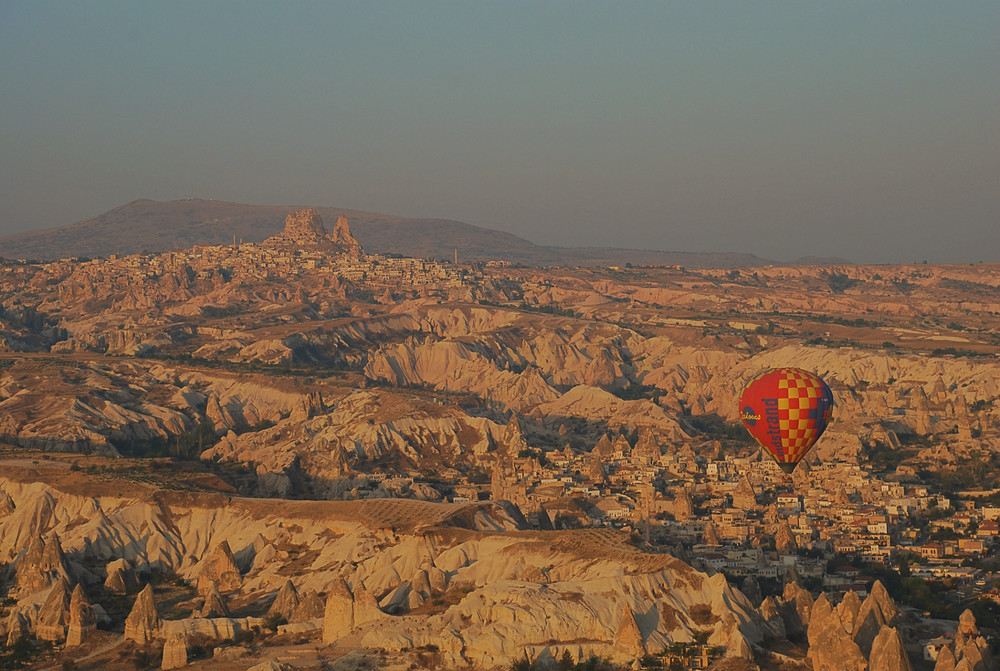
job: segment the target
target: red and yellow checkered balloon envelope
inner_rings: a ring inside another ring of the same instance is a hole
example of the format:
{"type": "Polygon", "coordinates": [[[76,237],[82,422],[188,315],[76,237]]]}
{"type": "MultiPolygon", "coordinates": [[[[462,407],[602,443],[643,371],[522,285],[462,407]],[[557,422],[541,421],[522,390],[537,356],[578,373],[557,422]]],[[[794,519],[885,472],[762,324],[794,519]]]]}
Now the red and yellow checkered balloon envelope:
{"type": "Polygon", "coordinates": [[[821,436],[832,416],[833,400],[832,392],[823,380],[813,373],[797,368],[780,368],[764,371],[746,383],[739,400],[742,421],[755,440],[763,447],[768,450],[785,473],[790,473],[821,436]]]}

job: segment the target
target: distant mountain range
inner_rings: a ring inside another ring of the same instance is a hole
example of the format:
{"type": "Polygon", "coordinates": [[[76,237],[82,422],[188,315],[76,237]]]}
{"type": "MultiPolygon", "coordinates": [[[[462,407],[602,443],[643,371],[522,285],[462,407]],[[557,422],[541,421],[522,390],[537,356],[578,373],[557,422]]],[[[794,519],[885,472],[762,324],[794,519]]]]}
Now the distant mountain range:
{"type": "MultiPolygon", "coordinates": [[[[92,218],[60,227],[0,237],[0,258],[47,260],[80,256],[95,257],[144,251],[157,252],[238,241],[258,242],[283,230],[285,217],[300,207],[251,205],[211,200],[189,199],[163,202],[139,199],[92,218]]],[[[658,264],[691,267],[742,267],[767,265],[775,263],[751,254],[671,252],[647,250],[541,246],[511,234],[451,220],[409,218],[319,206],[317,210],[330,228],[340,215],[347,216],[352,232],[367,252],[453,260],[456,250],[460,262],[502,260],[534,266],[555,265],[577,266],[658,264]]],[[[847,263],[836,259],[811,259],[811,264],[847,263]]]]}

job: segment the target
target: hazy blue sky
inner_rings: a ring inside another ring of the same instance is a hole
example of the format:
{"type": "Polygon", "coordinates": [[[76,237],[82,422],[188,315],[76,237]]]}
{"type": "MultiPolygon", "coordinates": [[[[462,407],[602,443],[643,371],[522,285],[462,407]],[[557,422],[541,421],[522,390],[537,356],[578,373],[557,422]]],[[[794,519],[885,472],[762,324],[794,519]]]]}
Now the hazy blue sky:
{"type": "Polygon", "coordinates": [[[337,206],[408,216],[451,218],[515,233],[542,244],[601,245],[684,251],[745,251],[781,261],[805,255],[837,255],[861,262],[1000,260],[1000,2],[519,2],[181,2],[0,0],[0,234],[71,223],[144,196],[158,200],[197,197],[263,204],[337,206]]]}

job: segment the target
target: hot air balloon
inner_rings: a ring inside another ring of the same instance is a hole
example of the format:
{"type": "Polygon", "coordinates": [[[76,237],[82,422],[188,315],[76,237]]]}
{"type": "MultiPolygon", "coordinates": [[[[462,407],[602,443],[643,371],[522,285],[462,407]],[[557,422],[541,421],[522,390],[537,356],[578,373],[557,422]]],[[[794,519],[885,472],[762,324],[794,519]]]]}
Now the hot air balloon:
{"type": "Polygon", "coordinates": [[[765,371],[757,375],[744,386],[739,401],[742,421],[754,439],[772,455],[784,473],[790,473],[816,442],[824,431],[832,415],[833,401],[832,392],[822,379],[813,373],[797,368],[779,368],[765,371]]]}

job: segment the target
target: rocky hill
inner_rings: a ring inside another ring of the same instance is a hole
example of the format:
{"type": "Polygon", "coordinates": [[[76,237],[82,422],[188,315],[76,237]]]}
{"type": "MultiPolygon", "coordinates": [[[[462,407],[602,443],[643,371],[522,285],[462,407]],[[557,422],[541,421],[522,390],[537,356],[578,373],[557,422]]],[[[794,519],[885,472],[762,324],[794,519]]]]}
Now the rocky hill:
{"type": "MultiPolygon", "coordinates": [[[[236,241],[259,242],[281,231],[285,217],[294,207],[248,205],[210,200],[159,201],[137,200],[92,218],[61,227],[22,233],[0,238],[0,258],[56,259],[81,256],[92,257],[134,253],[144,250],[159,252],[201,245],[220,245],[236,241]]],[[[326,207],[315,208],[326,221],[348,218],[359,242],[371,253],[394,254],[423,258],[454,259],[456,250],[461,263],[499,259],[530,265],[599,265],[652,264],[706,267],[757,266],[770,262],[749,254],[731,253],[711,254],[598,248],[544,247],[510,234],[451,220],[408,218],[326,207]]]]}

